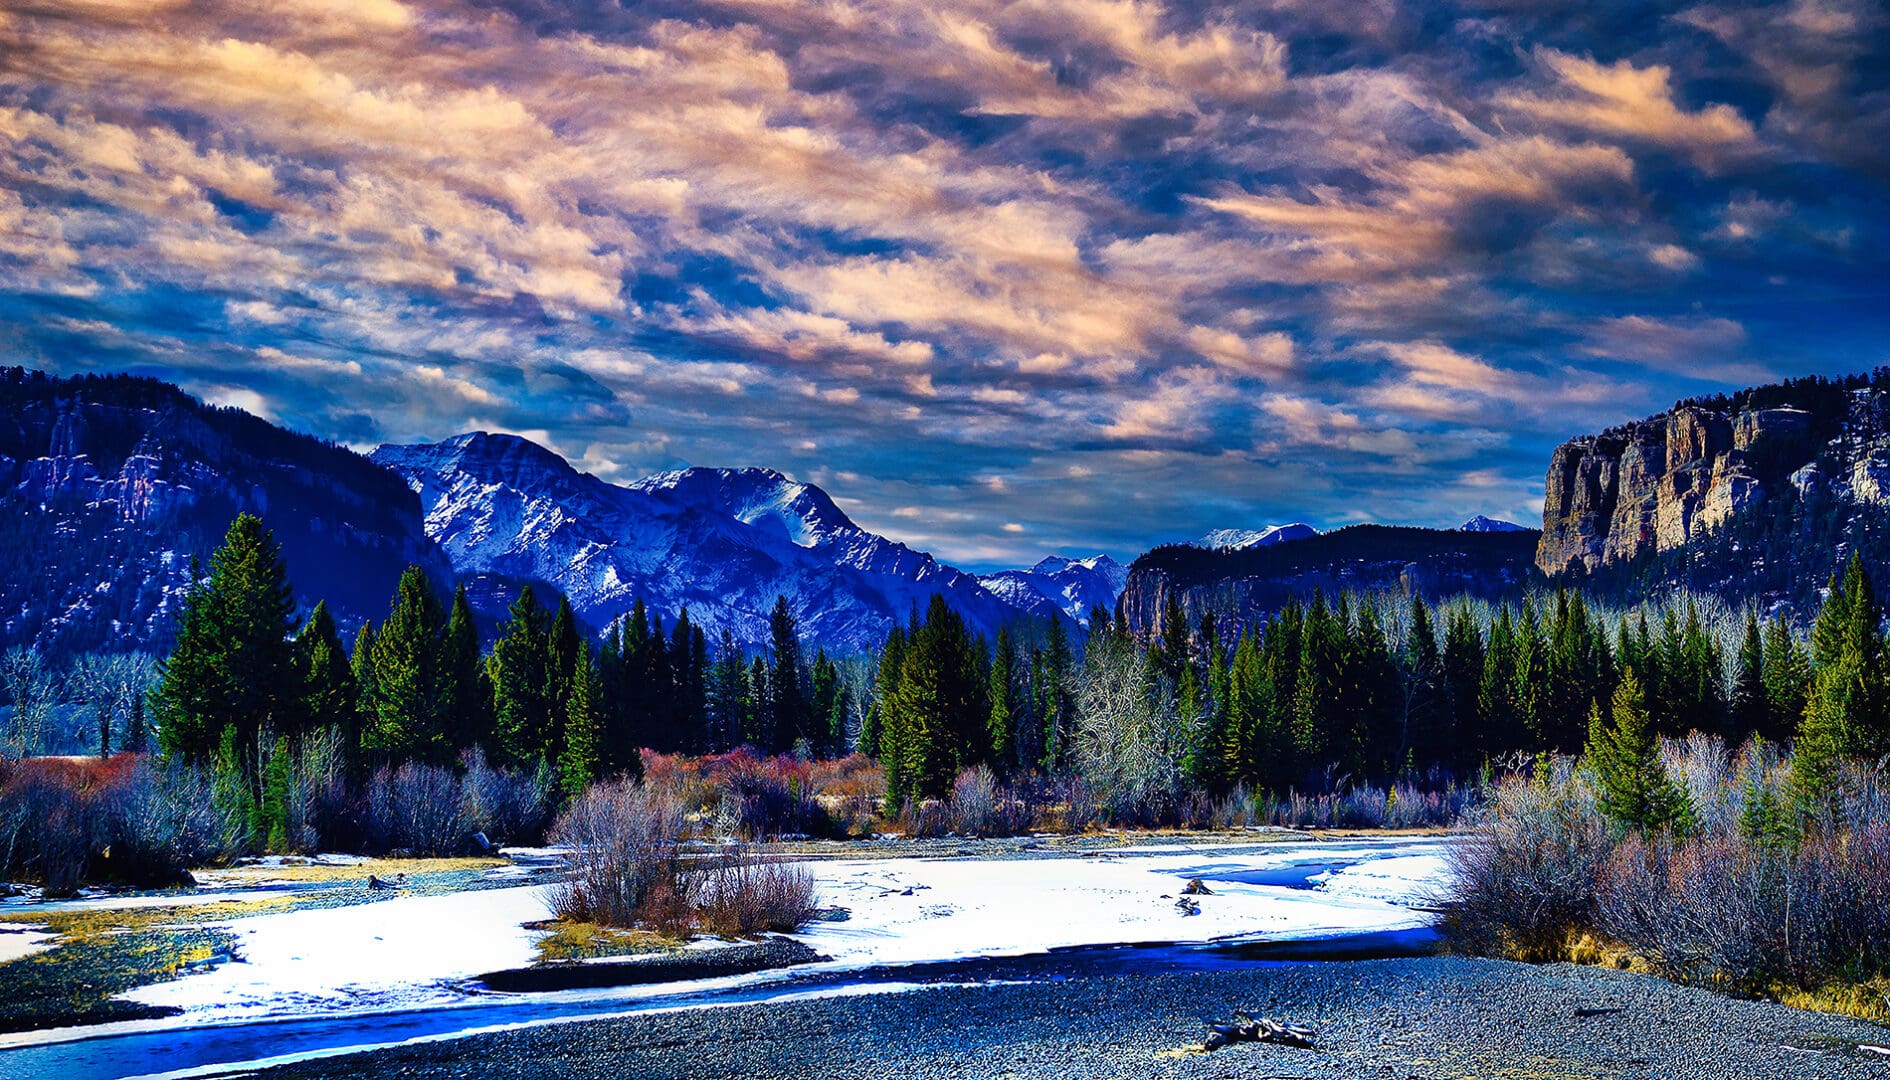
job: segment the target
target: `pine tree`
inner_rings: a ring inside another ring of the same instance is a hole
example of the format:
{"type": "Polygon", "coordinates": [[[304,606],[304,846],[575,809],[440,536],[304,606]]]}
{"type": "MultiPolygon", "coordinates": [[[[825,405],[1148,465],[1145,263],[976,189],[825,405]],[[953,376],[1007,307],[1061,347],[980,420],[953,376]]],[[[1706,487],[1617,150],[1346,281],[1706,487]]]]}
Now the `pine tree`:
{"type": "MultiPolygon", "coordinates": [[[[601,673],[588,646],[580,642],[574,660],[570,694],[566,707],[564,740],[559,763],[559,785],[568,796],[575,797],[600,775],[601,763],[601,738],[603,726],[603,691],[601,673]]],[[[641,775],[640,764],[627,767],[632,775],[641,775]]]]}
{"type": "Polygon", "coordinates": [[[374,680],[372,722],[363,734],[363,746],[369,752],[394,762],[413,760],[441,763],[451,759],[451,746],[446,728],[442,693],[442,636],[445,615],[428,579],[419,567],[411,566],[401,575],[388,619],[380,626],[373,643],[374,680]]]}
{"type": "Polygon", "coordinates": [[[1741,742],[1754,735],[1763,736],[1771,730],[1771,723],[1764,665],[1765,651],[1756,613],[1748,611],[1741,644],[1735,663],[1734,679],[1729,712],[1731,725],[1729,735],[1734,742],[1741,742]]]}
{"type": "Polygon", "coordinates": [[[769,680],[771,695],[772,744],[768,749],[777,752],[787,749],[806,734],[807,705],[802,686],[800,649],[797,624],[784,596],[778,596],[769,620],[772,661],[769,680]]]}
{"type": "Polygon", "coordinates": [[[374,647],[373,625],[365,620],[357,632],[350,654],[350,666],[355,686],[356,706],[352,716],[344,725],[342,732],[343,752],[349,775],[358,778],[366,766],[362,745],[364,733],[373,721],[376,682],[373,663],[374,647]]]}
{"type": "Polygon", "coordinates": [[[1457,754],[1456,738],[1444,683],[1445,669],[1429,607],[1420,595],[1412,599],[1410,625],[1402,656],[1403,694],[1402,736],[1391,764],[1398,769],[1448,761],[1457,754]]]}
{"type": "Polygon", "coordinates": [[[1490,626],[1477,693],[1477,711],[1481,724],[1483,749],[1486,756],[1495,757],[1527,746],[1526,733],[1521,730],[1513,696],[1518,652],[1515,629],[1509,607],[1503,606],[1490,626]]]}
{"type": "Polygon", "coordinates": [[[989,714],[986,727],[992,762],[1000,771],[1009,772],[1016,766],[1013,732],[1014,717],[1018,711],[1015,704],[1015,678],[1016,652],[1009,626],[1000,627],[992,660],[987,694],[990,704],[989,714]]]}
{"type": "MultiPolygon", "coordinates": [[[[509,608],[507,619],[486,663],[493,696],[494,754],[503,764],[518,765],[547,757],[551,711],[546,692],[548,687],[546,659],[550,634],[550,614],[537,601],[530,587],[524,586],[509,608]]],[[[611,747],[613,760],[622,760],[622,747],[611,747]]]]}
{"type": "Polygon", "coordinates": [[[232,763],[254,792],[259,791],[258,750],[263,734],[291,721],[300,701],[291,641],[293,597],[277,541],[256,516],[242,513],[233,521],[212,560],[208,577],[187,594],[175,649],[162,666],[157,694],[160,743],[165,753],[198,763],[209,759],[228,740],[234,754],[232,763]]]}
{"type": "Polygon", "coordinates": [[[326,604],[318,604],[296,637],[294,652],[301,696],[300,717],[305,724],[317,727],[352,728],[358,705],[355,680],[350,659],[326,604]]]}
{"type": "Polygon", "coordinates": [[[889,631],[887,639],[878,656],[875,671],[873,702],[864,722],[860,738],[860,751],[872,757],[883,758],[888,756],[884,748],[887,728],[887,711],[896,699],[905,646],[905,630],[895,623],[889,631]]]}
{"type": "MultiPolygon", "coordinates": [[[[725,628],[721,633],[715,659],[709,670],[706,708],[709,716],[708,750],[715,753],[725,752],[740,744],[743,736],[743,709],[745,660],[731,632],[725,628]]],[[[865,752],[876,753],[876,748],[865,752]]]]}
{"type": "Polygon", "coordinates": [[[1321,595],[1316,594],[1302,629],[1301,647],[1291,719],[1291,736],[1295,759],[1303,773],[1332,763],[1332,739],[1345,723],[1342,687],[1347,650],[1346,631],[1350,611],[1342,593],[1337,612],[1328,610],[1321,595]]]}
{"type": "Polygon", "coordinates": [[[1669,777],[1659,757],[1658,741],[1652,730],[1643,688],[1632,669],[1624,673],[1612,701],[1612,723],[1604,721],[1598,704],[1591,714],[1588,759],[1600,785],[1599,806],[1605,814],[1628,828],[1689,830],[1692,812],[1688,796],[1669,777]]]}
{"type": "Polygon", "coordinates": [[[547,760],[562,762],[566,729],[575,692],[579,655],[585,646],[567,597],[561,595],[546,637],[544,666],[545,696],[548,718],[544,739],[544,753],[547,760]]]}
{"type": "Polygon", "coordinates": [[[1794,639],[1782,619],[1773,619],[1766,627],[1763,667],[1766,713],[1760,733],[1770,741],[1782,744],[1792,736],[1805,714],[1811,679],[1810,665],[1804,650],[1794,639]]]}
{"type": "Polygon", "coordinates": [[[1039,669],[1033,673],[1032,681],[1037,693],[1036,712],[1042,731],[1042,767],[1045,772],[1058,772],[1067,765],[1074,710],[1072,687],[1072,654],[1062,620],[1052,619],[1047,628],[1039,669]]]}
{"type": "Polygon", "coordinates": [[[464,586],[456,587],[443,634],[441,654],[441,672],[445,730],[449,747],[456,752],[490,741],[489,709],[490,692],[486,682],[476,626],[464,586]]]}
{"type": "Polygon", "coordinates": [[[1184,668],[1188,667],[1192,661],[1191,629],[1179,598],[1180,589],[1168,588],[1166,594],[1162,625],[1161,665],[1165,674],[1172,680],[1178,680],[1184,668]]]}

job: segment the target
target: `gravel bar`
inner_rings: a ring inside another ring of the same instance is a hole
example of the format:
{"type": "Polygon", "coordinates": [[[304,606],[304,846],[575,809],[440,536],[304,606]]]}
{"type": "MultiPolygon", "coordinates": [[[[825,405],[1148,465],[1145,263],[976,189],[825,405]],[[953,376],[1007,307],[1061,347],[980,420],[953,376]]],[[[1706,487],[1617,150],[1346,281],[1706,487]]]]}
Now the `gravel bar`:
{"type": "Polygon", "coordinates": [[[1613,1077],[1890,1077],[1890,1060],[1859,1049],[1859,1044],[1890,1045],[1890,1028],[1729,997],[1609,969],[1441,957],[1293,965],[1158,976],[1089,976],[1057,982],[931,988],[913,992],[740,1006],[535,1027],[306,1062],[271,1071],[270,1078],[371,1076],[379,1078],[519,1077],[676,1080],[861,1078],[1057,1078],[1061,1080],[1208,1077],[1512,1078],[1613,1077]],[[1204,1020],[1227,1020],[1236,1007],[1316,1028],[1317,1051],[1241,1043],[1206,1054],[1172,1054],[1201,1040],[1204,1020]]]}

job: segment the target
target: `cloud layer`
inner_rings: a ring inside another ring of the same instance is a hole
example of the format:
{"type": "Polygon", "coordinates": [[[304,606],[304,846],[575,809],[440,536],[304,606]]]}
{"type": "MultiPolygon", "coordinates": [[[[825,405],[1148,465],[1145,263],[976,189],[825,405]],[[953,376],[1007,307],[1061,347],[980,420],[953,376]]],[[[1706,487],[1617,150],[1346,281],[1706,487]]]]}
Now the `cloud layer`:
{"type": "Polygon", "coordinates": [[[1171,0],[711,0],[599,3],[306,0],[25,0],[0,12],[0,359],[65,371],[131,368],[353,445],[436,437],[473,427],[533,434],[598,474],[621,479],[680,463],[772,465],[827,486],[864,523],[976,567],[1031,560],[1048,550],[1136,550],[1210,528],[1286,519],[1454,523],[1476,512],[1525,519],[1538,512],[1546,450],[1563,437],[1729,384],[1882,363],[1890,98],[1884,14],[1864,0],[1692,5],[1632,16],[1586,5],[1492,3],[1211,6],[1171,0]]]}

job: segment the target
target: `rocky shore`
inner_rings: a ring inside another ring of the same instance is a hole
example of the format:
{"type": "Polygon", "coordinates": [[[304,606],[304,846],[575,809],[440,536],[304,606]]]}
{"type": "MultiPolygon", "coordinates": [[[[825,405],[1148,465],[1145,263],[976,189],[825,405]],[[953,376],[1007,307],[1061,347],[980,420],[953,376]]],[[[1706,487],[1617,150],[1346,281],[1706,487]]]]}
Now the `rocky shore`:
{"type": "Polygon", "coordinates": [[[1444,957],[1274,966],[1194,974],[1085,977],[1056,982],[985,985],[710,1009],[527,1028],[313,1061],[274,1070],[271,1077],[435,1077],[709,1078],[1028,1077],[1034,1078],[1411,1077],[1890,1077],[1890,1057],[1867,1048],[1890,1046],[1890,1030],[1867,1023],[1734,999],[1649,977],[1609,970],[1444,957]],[[1315,1028],[1315,1050],[1246,1042],[1205,1054],[1176,1052],[1199,1046],[1207,1020],[1227,1020],[1238,1007],[1315,1028]]]}

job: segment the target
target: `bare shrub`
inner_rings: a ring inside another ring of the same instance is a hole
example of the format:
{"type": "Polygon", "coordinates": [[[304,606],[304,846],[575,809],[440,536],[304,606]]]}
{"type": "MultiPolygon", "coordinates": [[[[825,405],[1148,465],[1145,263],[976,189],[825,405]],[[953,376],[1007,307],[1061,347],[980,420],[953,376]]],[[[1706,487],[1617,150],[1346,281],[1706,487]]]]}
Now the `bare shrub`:
{"type": "Polygon", "coordinates": [[[177,762],[159,762],[141,755],[124,758],[131,763],[101,790],[97,801],[103,831],[109,838],[103,870],[113,879],[142,887],[159,887],[188,883],[188,869],[225,861],[237,854],[226,841],[241,830],[226,818],[213,797],[213,782],[204,770],[177,762]]]}
{"type": "Polygon", "coordinates": [[[554,774],[544,768],[531,773],[515,770],[494,770],[488,763],[483,750],[475,748],[462,755],[463,776],[461,783],[462,814],[467,830],[483,832],[492,842],[502,844],[531,844],[543,839],[551,818],[555,791],[554,774]]]}
{"type": "Polygon", "coordinates": [[[378,851],[405,850],[418,855],[438,855],[454,853],[462,848],[469,832],[464,821],[458,782],[450,770],[418,763],[407,763],[395,768],[384,767],[374,772],[367,787],[365,823],[369,847],[378,851]]]}
{"type": "Polygon", "coordinates": [[[552,842],[568,849],[566,860],[570,877],[553,889],[551,904],[556,915],[618,927],[635,926],[646,900],[660,883],[681,895],[685,892],[679,884],[679,847],[683,826],[682,805],[669,795],[621,777],[592,784],[559,817],[552,831],[552,842]]]}
{"type": "Polygon", "coordinates": [[[1541,960],[1559,955],[1571,933],[1592,925],[1596,883],[1613,850],[1613,835],[1596,805],[1594,794],[1566,760],[1559,760],[1537,777],[1513,775],[1498,781],[1491,790],[1488,819],[1450,853],[1451,894],[1441,899],[1441,930],[1454,946],[1472,952],[1541,960]]]}
{"type": "Polygon", "coordinates": [[[767,931],[791,933],[812,920],[817,910],[815,884],[811,873],[801,864],[760,859],[737,852],[690,874],[702,926],[722,937],[744,937],[767,931]]]}
{"type": "Polygon", "coordinates": [[[1030,823],[1029,808],[1019,794],[1000,785],[990,767],[979,765],[960,772],[955,781],[949,809],[952,831],[964,836],[1011,836],[1028,830],[1030,823]]]}
{"type": "Polygon", "coordinates": [[[1866,805],[1871,799],[1854,786],[1839,801],[1839,814],[1856,823],[1810,831],[1796,846],[1743,835],[1734,827],[1677,842],[1664,838],[1627,838],[1610,861],[1598,887],[1597,924],[1602,931],[1633,947],[1662,972],[1681,979],[1713,979],[1756,991],[1777,983],[1808,987],[1836,975],[1858,980],[1881,974],[1890,958],[1885,951],[1890,938],[1890,822],[1866,805]]]}
{"type": "Polygon", "coordinates": [[[944,801],[935,799],[912,800],[907,799],[890,823],[897,832],[909,838],[935,838],[947,835],[951,827],[951,817],[949,807],[944,801]]]}

